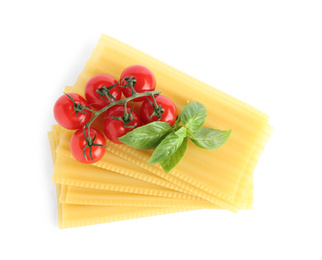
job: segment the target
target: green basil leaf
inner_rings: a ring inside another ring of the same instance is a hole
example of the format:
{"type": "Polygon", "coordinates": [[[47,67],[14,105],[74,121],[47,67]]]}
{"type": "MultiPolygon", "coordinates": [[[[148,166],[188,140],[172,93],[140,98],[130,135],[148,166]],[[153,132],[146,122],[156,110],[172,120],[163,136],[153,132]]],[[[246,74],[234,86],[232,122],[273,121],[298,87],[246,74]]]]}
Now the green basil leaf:
{"type": "Polygon", "coordinates": [[[208,128],[202,128],[197,131],[192,133],[192,135],[189,135],[190,138],[198,147],[212,150],[217,149],[223,145],[228,139],[230,137],[231,131],[231,130],[224,131],[208,128]]]}
{"type": "Polygon", "coordinates": [[[187,148],[188,139],[189,138],[185,137],[182,143],[175,153],[173,154],[165,160],[160,162],[161,165],[163,169],[166,173],[168,173],[179,163],[183,156],[187,148]]]}
{"type": "Polygon", "coordinates": [[[186,137],[187,135],[187,129],[186,128],[181,126],[176,132],[175,130],[175,134],[180,137],[186,137]]]}
{"type": "Polygon", "coordinates": [[[181,121],[190,131],[194,132],[200,129],[206,120],[207,112],[206,108],[199,102],[196,101],[188,104],[184,107],[181,113],[181,121]]]}
{"type": "Polygon", "coordinates": [[[160,121],[156,121],[140,127],[136,128],[125,135],[119,138],[119,140],[123,143],[132,147],[136,149],[140,149],[145,150],[154,148],[158,146],[159,144],[166,136],[172,129],[168,123],[160,121]]]}
{"type": "Polygon", "coordinates": [[[156,148],[151,157],[148,163],[148,165],[149,165],[163,161],[173,155],[181,145],[186,136],[187,135],[182,132],[186,133],[186,128],[182,127],[178,130],[178,131],[169,133],[161,142],[156,148]],[[175,133],[179,132],[179,136],[175,133]]]}

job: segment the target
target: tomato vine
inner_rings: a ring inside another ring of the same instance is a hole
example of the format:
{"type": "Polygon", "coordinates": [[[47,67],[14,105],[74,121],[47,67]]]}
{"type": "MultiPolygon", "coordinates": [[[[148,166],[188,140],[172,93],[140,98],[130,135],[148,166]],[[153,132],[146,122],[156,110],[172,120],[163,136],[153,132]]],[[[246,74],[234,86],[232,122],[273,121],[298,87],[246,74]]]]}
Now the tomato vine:
{"type": "MultiPolygon", "coordinates": [[[[84,148],[83,153],[85,156],[85,149],[89,149],[89,153],[92,160],[92,146],[96,146],[90,134],[91,128],[91,124],[103,113],[114,106],[119,105],[124,105],[124,112],[123,116],[119,117],[108,117],[122,121],[125,128],[132,128],[134,127],[127,124],[132,121],[133,117],[132,114],[134,107],[132,107],[128,113],[127,108],[128,102],[133,100],[137,98],[147,97],[151,97],[154,103],[153,107],[155,110],[155,114],[157,114],[159,119],[164,111],[158,106],[155,100],[154,96],[160,94],[162,90],[157,90],[140,93],[135,90],[136,79],[132,75],[131,77],[122,79],[120,84],[121,88],[125,88],[130,87],[132,95],[128,97],[118,100],[111,96],[108,91],[115,87],[119,83],[108,86],[104,86],[100,88],[96,91],[104,101],[103,96],[107,98],[109,104],[97,111],[92,109],[87,106],[81,105],[75,102],[73,98],[69,95],[65,93],[72,101],[74,105],[74,109],[77,116],[79,112],[83,113],[88,114],[87,111],[93,114],[93,117],[83,126],[84,138],[87,144],[84,148]],[[123,85],[124,81],[127,83],[123,85]],[[87,134],[85,130],[85,129],[87,129],[87,134]]],[[[86,160],[88,160],[86,156],[86,160]]]]}

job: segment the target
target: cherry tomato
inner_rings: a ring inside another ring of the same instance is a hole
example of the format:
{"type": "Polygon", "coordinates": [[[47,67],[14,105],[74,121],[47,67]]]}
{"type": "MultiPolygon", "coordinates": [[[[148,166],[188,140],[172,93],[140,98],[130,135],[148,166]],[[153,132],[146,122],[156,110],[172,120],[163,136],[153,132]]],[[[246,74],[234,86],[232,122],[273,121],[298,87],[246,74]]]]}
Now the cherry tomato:
{"type": "MultiPolygon", "coordinates": [[[[142,126],[142,124],[141,120],[139,116],[136,112],[134,109],[132,112],[133,119],[125,125],[130,126],[134,126],[130,128],[125,128],[123,121],[117,119],[109,118],[105,118],[104,121],[104,132],[106,137],[113,142],[119,144],[123,144],[117,139],[120,137],[131,131],[137,127],[142,126]]],[[[106,111],[105,117],[123,117],[124,113],[124,106],[122,105],[115,105],[106,111]]],[[[130,108],[128,106],[127,108],[127,112],[130,112],[130,108]]]]}
{"type": "MultiPolygon", "coordinates": [[[[86,158],[84,156],[83,151],[85,147],[88,143],[85,138],[83,129],[80,129],[75,132],[72,137],[70,142],[70,146],[71,152],[75,158],[79,161],[83,163],[87,163],[87,164],[96,162],[102,158],[105,152],[106,148],[105,149],[106,141],[104,135],[98,130],[94,128],[90,128],[90,136],[93,143],[91,150],[92,158],[91,157],[90,153],[90,149],[88,146],[85,150],[86,158]],[[98,145],[104,145],[102,146],[96,146],[98,145]]],[[[88,128],[85,129],[86,137],[88,134],[88,128]]]]}
{"type": "MultiPolygon", "coordinates": [[[[153,91],[155,90],[156,82],[155,77],[150,69],[142,65],[133,65],[128,67],[122,72],[120,79],[120,82],[122,82],[122,86],[126,85],[127,83],[124,79],[123,83],[122,81],[125,77],[126,78],[134,77],[136,81],[134,88],[136,92],[141,93],[149,91],[153,91]]],[[[129,97],[133,94],[132,93],[131,87],[124,87],[126,88],[121,88],[123,93],[125,97],[129,97]]],[[[136,98],[132,101],[137,102],[143,101],[146,98],[144,97],[138,97],[140,98],[136,98]]]]}
{"type": "Polygon", "coordinates": [[[89,106],[88,102],[84,98],[77,94],[73,93],[68,93],[67,95],[65,94],[59,98],[56,102],[54,106],[54,116],[56,120],[59,124],[65,128],[74,130],[80,128],[90,121],[91,113],[87,110],[82,110],[85,112],[75,112],[75,103],[77,107],[81,105],[84,106],[89,106]]]}
{"type": "MultiPolygon", "coordinates": [[[[175,104],[168,98],[164,96],[160,95],[157,96],[155,96],[155,98],[157,105],[161,105],[161,108],[165,109],[164,110],[164,111],[161,115],[160,121],[167,122],[171,127],[175,123],[177,116],[177,110],[175,104]]],[[[150,100],[153,104],[152,98],[149,98],[149,100],[146,99],[142,104],[141,108],[140,109],[140,114],[143,124],[146,124],[150,122],[157,121],[158,121],[158,117],[157,115],[151,116],[152,115],[154,111],[153,107],[149,101],[150,100]]]]}
{"type": "Polygon", "coordinates": [[[120,87],[116,80],[112,77],[108,75],[103,74],[99,74],[91,78],[87,83],[85,87],[85,96],[87,100],[93,109],[98,110],[99,110],[106,106],[110,103],[107,97],[105,96],[100,97],[100,95],[97,91],[99,88],[102,92],[102,88],[112,96],[111,99],[120,100],[122,92],[120,87]],[[109,90],[106,89],[102,87],[105,87],[107,88],[115,84],[118,84],[109,90]]]}

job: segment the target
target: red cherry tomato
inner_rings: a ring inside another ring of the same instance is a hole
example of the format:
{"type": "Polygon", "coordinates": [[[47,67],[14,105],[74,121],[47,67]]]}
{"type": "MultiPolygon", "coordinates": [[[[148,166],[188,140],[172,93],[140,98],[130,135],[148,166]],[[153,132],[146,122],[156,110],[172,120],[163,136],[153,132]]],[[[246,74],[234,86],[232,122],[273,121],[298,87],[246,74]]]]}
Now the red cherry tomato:
{"type": "MultiPolygon", "coordinates": [[[[159,96],[155,96],[155,98],[157,105],[161,105],[161,108],[165,109],[164,110],[164,111],[161,115],[160,121],[167,122],[171,127],[175,123],[177,116],[177,110],[175,104],[168,98],[164,96],[158,95],[159,96]]],[[[140,114],[143,124],[146,124],[150,122],[157,121],[158,121],[158,116],[156,115],[152,116],[151,120],[150,118],[154,111],[153,107],[149,101],[150,100],[153,104],[152,98],[149,98],[149,100],[146,99],[142,104],[141,108],[140,109],[140,114]]]]}
{"type": "Polygon", "coordinates": [[[54,116],[56,120],[59,124],[65,128],[74,130],[80,128],[90,121],[90,117],[91,119],[91,114],[88,110],[84,110],[84,112],[77,112],[76,114],[75,109],[74,102],[83,106],[88,106],[89,104],[84,98],[77,94],[73,93],[68,93],[68,95],[75,101],[73,102],[66,94],[60,97],[56,102],[54,106],[54,116]]]}
{"type": "MultiPolygon", "coordinates": [[[[87,164],[96,162],[102,158],[105,152],[106,148],[105,149],[106,141],[104,136],[99,130],[92,128],[90,130],[90,136],[93,143],[91,150],[92,157],[91,159],[90,150],[89,146],[85,149],[86,159],[83,154],[84,147],[88,144],[85,138],[83,129],[80,129],[75,132],[72,137],[70,142],[70,146],[71,152],[75,158],[79,161],[83,163],[87,163],[87,164]],[[103,146],[95,146],[95,144],[98,145],[105,145],[103,146]]],[[[88,128],[85,129],[86,137],[88,134],[88,128]]]]}
{"type": "MultiPolygon", "coordinates": [[[[149,91],[154,91],[155,89],[156,81],[154,76],[151,70],[146,67],[142,65],[134,65],[127,67],[122,73],[120,78],[120,82],[122,82],[122,86],[126,85],[127,83],[124,79],[123,83],[122,81],[125,77],[126,78],[134,77],[136,81],[134,88],[136,92],[141,93],[149,91]]],[[[124,87],[126,88],[121,88],[123,93],[125,97],[129,97],[133,94],[132,93],[131,87],[124,87]]],[[[132,101],[137,102],[143,101],[146,98],[144,97],[138,97],[140,98],[136,98],[132,101]]]]}
{"type": "MultiPolygon", "coordinates": [[[[100,97],[100,95],[97,91],[97,90],[103,88],[101,87],[106,87],[107,88],[117,83],[117,81],[112,77],[108,75],[103,74],[99,74],[91,78],[87,83],[85,87],[85,96],[87,100],[93,109],[98,110],[99,110],[106,106],[110,103],[107,97],[105,96],[100,97]]],[[[120,87],[118,83],[117,85],[112,88],[109,90],[104,90],[109,92],[116,100],[120,100],[122,92],[120,87]]]]}
{"type": "MultiPolygon", "coordinates": [[[[119,144],[123,144],[117,139],[120,137],[131,131],[137,127],[142,126],[142,124],[141,120],[139,116],[136,112],[134,109],[132,112],[133,120],[125,125],[130,126],[134,126],[130,128],[126,128],[121,120],[110,118],[105,118],[104,121],[104,132],[106,137],[113,142],[119,144]]],[[[106,111],[105,117],[123,117],[124,113],[124,106],[122,105],[115,105],[106,111]]],[[[127,107],[127,112],[129,112],[131,108],[127,107]]]]}

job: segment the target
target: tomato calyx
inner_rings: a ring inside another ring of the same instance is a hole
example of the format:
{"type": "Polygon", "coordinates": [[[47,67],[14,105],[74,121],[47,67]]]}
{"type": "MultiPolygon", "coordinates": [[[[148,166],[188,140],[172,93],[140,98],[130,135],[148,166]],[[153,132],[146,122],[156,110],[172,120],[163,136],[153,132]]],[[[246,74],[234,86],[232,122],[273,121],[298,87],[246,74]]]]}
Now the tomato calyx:
{"type": "Polygon", "coordinates": [[[163,109],[161,105],[157,105],[157,103],[154,96],[152,94],[153,102],[148,98],[147,99],[148,101],[151,105],[154,111],[149,118],[149,122],[150,122],[152,117],[156,115],[157,117],[158,115],[158,120],[157,120],[158,122],[161,118],[162,114],[163,113],[165,112],[164,107],[163,109]]]}
{"type": "Polygon", "coordinates": [[[88,129],[88,133],[86,133],[85,126],[83,129],[84,137],[86,144],[82,152],[85,159],[86,159],[87,162],[88,160],[86,153],[86,149],[89,149],[89,154],[91,158],[92,161],[94,161],[92,153],[92,147],[95,146],[102,147],[106,147],[106,146],[102,144],[94,143],[95,139],[97,136],[97,132],[92,128],[86,128],[88,129]],[[93,138],[91,138],[90,133],[90,131],[94,131],[94,133],[95,133],[93,138]]]}
{"type": "Polygon", "coordinates": [[[118,82],[108,87],[104,86],[97,89],[96,91],[100,96],[100,97],[103,101],[107,101],[106,100],[102,98],[105,97],[111,102],[112,101],[117,101],[117,100],[112,94],[111,95],[109,91],[114,88],[114,87],[118,85],[118,82]]]}
{"type": "Polygon", "coordinates": [[[131,89],[131,95],[133,95],[137,93],[134,88],[135,85],[137,81],[132,75],[130,78],[123,78],[120,85],[122,87],[120,88],[125,88],[130,87],[131,89]],[[124,86],[123,83],[125,81],[127,82],[124,86]]]}
{"type": "Polygon", "coordinates": [[[78,113],[80,112],[86,114],[91,114],[87,112],[83,109],[85,109],[89,110],[87,106],[81,105],[80,103],[76,103],[74,99],[69,95],[67,93],[63,93],[73,102],[73,107],[76,115],[79,119],[79,117],[78,113]]]}
{"type": "Polygon", "coordinates": [[[127,125],[133,120],[133,116],[132,114],[134,107],[135,106],[131,107],[129,112],[127,112],[127,104],[125,103],[123,104],[124,108],[124,113],[122,117],[114,116],[109,116],[104,118],[107,118],[119,120],[123,122],[123,126],[126,128],[133,128],[136,126],[134,125],[127,125]]]}

